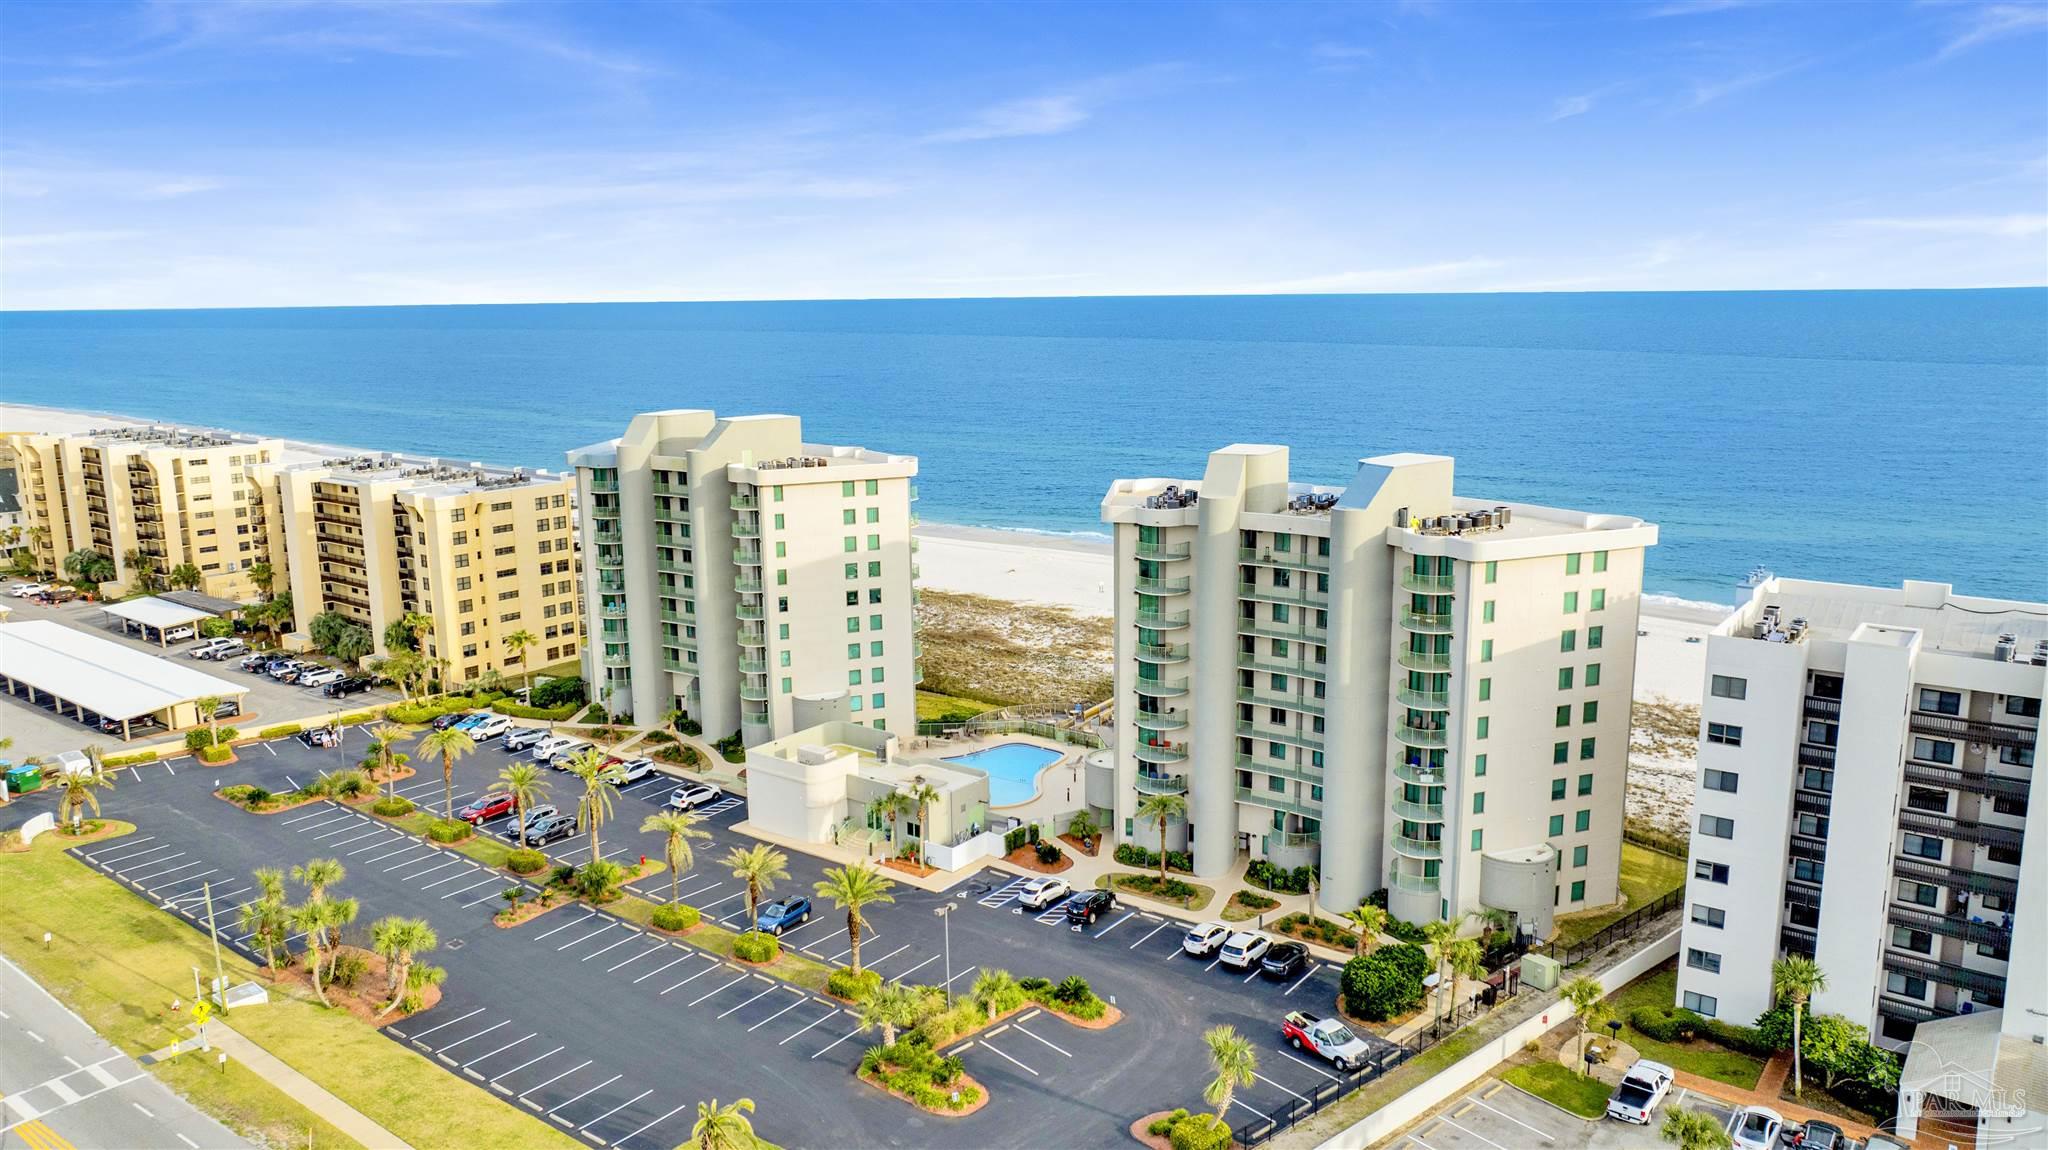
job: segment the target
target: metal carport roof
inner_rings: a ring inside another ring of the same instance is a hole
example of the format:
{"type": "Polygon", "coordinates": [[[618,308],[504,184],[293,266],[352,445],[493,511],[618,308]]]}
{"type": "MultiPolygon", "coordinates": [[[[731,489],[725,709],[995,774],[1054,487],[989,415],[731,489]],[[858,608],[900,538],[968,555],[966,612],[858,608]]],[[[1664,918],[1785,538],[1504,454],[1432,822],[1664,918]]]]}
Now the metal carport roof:
{"type": "Polygon", "coordinates": [[[126,620],[162,630],[190,624],[211,617],[213,613],[155,597],[148,597],[104,604],[102,610],[106,613],[126,620]]]}
{"type": "Polygon", "coordinates": [[[27,685],[109,719],[130,719],[206,696],[227,698],[244,696],[249,688],[47,620],[29,620],[0,626],[0,677],[27,685]]]}

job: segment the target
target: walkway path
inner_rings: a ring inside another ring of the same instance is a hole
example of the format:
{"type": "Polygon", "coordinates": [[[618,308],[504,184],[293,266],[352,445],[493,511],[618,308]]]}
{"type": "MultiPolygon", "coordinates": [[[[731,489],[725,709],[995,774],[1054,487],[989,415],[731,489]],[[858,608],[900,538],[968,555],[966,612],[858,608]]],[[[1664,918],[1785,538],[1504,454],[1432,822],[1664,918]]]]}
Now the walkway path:
{"type": "MultiPolygon", "coordinates": [[[[1788,1121],[1801,1123],[1816,1119],[1839,1126],[1850,1137],[1859,1141],[1865,1140],[1876,1130],[1872,1126],[1840,1117],[1779,1097],[1790,1073],[1790,1054],[1781,1052],[1768,1063],[1755,1089],[1748,1090],[1696,1075],[1681,1069],[1676,1071],[1676,1084],[1684,1089],[1741,1106],[1762,1106],[1774,1110],[1788,1121]]],[[[1934,1150],[1939,1150],[1943,1143],[1937,1141],[1922,1143],[1934,1150]]]]}
{"type": "Polygon", "coordinates": [[[213,1046],[239,1062],[369,1150],[412,1150],[408,1143],[246,1037],[233,1030],[223,1020],[217,1019],[207,1025],[207,1038],[213,1046]]]}

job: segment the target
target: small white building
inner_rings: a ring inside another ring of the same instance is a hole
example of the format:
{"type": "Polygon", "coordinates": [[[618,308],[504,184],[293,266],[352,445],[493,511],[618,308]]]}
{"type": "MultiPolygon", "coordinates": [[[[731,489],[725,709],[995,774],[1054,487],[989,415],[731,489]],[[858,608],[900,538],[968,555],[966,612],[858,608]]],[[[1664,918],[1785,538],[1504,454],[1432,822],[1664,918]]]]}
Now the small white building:
{"type": "Polygon", "coordinates": [[[863,843],[877,859],[901,853],[902,845],[928,839],[932,862],[946,870],[984,856],[980,850],[960,851],[982,837],[1001,840],[987,831],[989,788],[987,773],[967,765],[904,757],[896,734],[842,721],[832,720],[750,748],[747,760],[749,822],[763,832],[786,840],[853,847],[863,843]],[[937,794],[921,812],[913,807],[889,817],[886,800],[893,794],[912,794],[926,784],[937,794]]]}

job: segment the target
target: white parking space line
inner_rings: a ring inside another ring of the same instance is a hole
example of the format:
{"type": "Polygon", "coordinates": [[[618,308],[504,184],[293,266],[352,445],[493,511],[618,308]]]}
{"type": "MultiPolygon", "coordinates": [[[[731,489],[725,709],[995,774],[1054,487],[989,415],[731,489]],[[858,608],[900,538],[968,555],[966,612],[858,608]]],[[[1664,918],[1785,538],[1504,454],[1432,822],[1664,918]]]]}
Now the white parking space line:
{"type": "Polygon", "coordinates": [[[1322,969],[1321,963],[1314,963],[1301,977],[1284,992],[1283,997],[1290,996],[1297,989],[1322,969]]]}
{"type": "Polygon", "coordinates": [[[815,1053],[809,1057],[814,1060],[835,1047],[861,1033],[863,1028],[858,1027],[815,1053]]]}
{"type": "Polygon", "coordinates": [[[210,867],[206,870],[201,871],[196,874],[184,876],[165,884],[160,884],[156,887],[147,888],[151,894],[155,894],[160,890],[174,889],[189,881],[202,880],[218,871],[218,867],[210,867]]]}
{"type": "Polygon", "coordinates": [[[614,1074],[612,1077],[581,1092],[548,1112],[549,1117],[553,1118],[566,1108],[592,1093],[618,1080],[623,1074],[614,1074]]]}
{"type": "Polygon", "coordinates": [[[294,825],[333,814],[332,809],[322,806],[309,813],[281,821],[283,825],[294,825]]]}
{"type": "Polygon", "coordinates": [[[680,1105],[643,1126],[613,1141],[615,1147],[621,1146],[630,1139],[661,1123],[687,1107],[689,1103],[680,1105]]]}
{"type": "MultiPolygon", "coordinates": [[[[367,846],[348,852],[347,857],[353,857],[391,845],[389,839],[381,839],[367,846]]],[[[413,841],[401,835],[400,840],[409,844],[413,841]]],[[[365,862],[373,862],[378,860],[372,859],[365,862]]]]}
{"type": "Polygon", "coordinates": [[[706,974],[727,968],[715,961],[703,970],[688,977],[660,992],[664,996],[674,990],[706,974]]]}
{"type": "Polygon", "coordinates": [[[276,751],[269,743],[261,744],[266,751],[274,757],[276,756],[276,751]]]}
{"type": "Polygon", "coordinates": [[[1033,1039],[1067,1057],[1072,1057],[1072,1054],[1061,1047],[1045,1039],[1024,1027],[1021,1023],[1012,1025],[1012,1029],[1033,1039]]]}
{"type": "Polygon", "coordinates": [[[703,885],[680,891],[678,897],[685,900],[694,899],[698,894],[717,889],[723,884],[719,880],[714,880],[703,885]]]}
{"type": "Polygon", "coordinates": [[[1040,1074],[1033,1068],[995,1047],[987,1038],[983,1037],[979,1041],[979,1046],[984,1049],[1001,1057],[1036,1077],[1040,1074]]]}
{"type": "MultiPolygon", "coordinates": [[[[426,844],[417,842],[404,836],[399,836],[401,845],[385,853],[366,860],[365,865],[412,853],[422,849],[429,849],[426,844]]],[[[377,844],[370,849],[389,844],[377,844]]]]}
{"type": "Polygon", "coordinates": [[[503,1020],[493,1025],[464,1038],[460,1039],[441,1048],[440,1053],[444,1054],[458,1046],[489,1033],[509,1024],[509,1020],[503,1020]]]}
{"type": "MultiPolygon", "coordinates": [[[[322,841],[352,832],[362,830],[361,823],[351,818],[349,824],[316,836],[316,840],[322,841]]],[[[342,845],[336,842],[335,846],[342,845]]]]}
{"type": "Polygon", "coordinates": [[[629,964],[665,948],[668,944],[658,943],[652,948],[634,955],[606,969],[605,973],[612,973],[629,964]]]}
{"type": "Polygon", "coordinates": [[[800,991],[790,988],[796,996],[789,1005],[749,1027],[747,1031],[751,1032],[809,1001],[800,991]]]}
{"type": "MultiPolygon", "coordinates": [[[[461,857],[448,858],[444,856],[439,865],[428,865],[398,876],[400,880],[408,882],[449,869],[450,867],[466,865],[467,860],[461,857]]],[[[419,863],[429,862],[433,860],[415,860],[419,863]]]]}
{"type": "Polygon", "coordinates": [[[494,1076],[490,1081],[494,1084],[508,1076],[533,1065],[561,1051],[565,1046],[558,1045],[557,1047],[518,1066],[494,1076]]]}
{"type": "Polygon", "coordinates": [[[438,788],[442,785],[439,779],[415,784],[409,787],[397,788],[395,793],[402,796],[409,795],[430,788],[438,788]]]}
{"type": "Polygon", "coordinates": [[[484,1008],[479,1007],[459,1017],[439,1024],[425,1031],[415,1033],[410,1036],[415,1043],[427,1035],[471,1017],[482,1012],[484,1008]]]}
{"type": "Polygon", "coordinates": [[[613,929],[616,924],[607,922],[596,930],[581,936],[572,941],[557,948],[558,952],[567,950],[581,943],[613,929]]]}
{"type": "Polygon", "coordinates": [[[579,1128],[579,1132],[587,1132],[594,1126],[629,1106],[638,1102],[652,1092],[651,1087],[632,1099],[593,1119],[579,1128]]]}
{"type": "Polygon", "coordinates": [[[127,857],[133,854],[146,854],[169,849],[171,845],[167,844],[145,850],[140,849],[143,843],[154,841],[155,836],[144,836],[136,839],[121,842],[119,847],[108,847],[86,857],[93,861],[99,861],[115,857],[127,857]]]}
{"type": "Polygon", "coordinates": [[[981,968],[977,966],[969,966],[968,968],[952,976],[947,982],[949,986],[953,983],[974,973],[981,968]]]}
{"type": "Polygon", "coordinates": [[[771,982],[769,986],[756,995],[743,1001],[739,1004],[720,1013],[716,1017],[721,1019],[774,992],[779,987],[771,982]]]}
{"type": "Polygon", "coordinates": [[[366,831],[362,831],[351,838],[345,839],[331,845],[329,849],[336,849],[372,836],[384,834],[383,827],[373,827],[366,831]]]}
{"type": "MultiPolygon", "coordinates": [[[[118,876],[125,875],[128,871],[157,866],[184,857],[185,852],[180,851],[175,853],[146,859],[140,857],[130,860],[123,860],[127,865],[112,871],[118,876]]],[[[147,854],[156,854],[153,850],[147,854]]]]}
{"type": "Polygon", "coordinates": [[[811,927],[829,921],[823,917],[811,917],[797,927],[785,930],[778,937],[787,939],[811,927]]]}
{"type": "Polygon", "coordinates": [[[909,944],[900,947],[879,959],[872,960],[865,964],[867,968],[872,969],[879,966],[891,958],[909,948],[909,944]]]}
{"type": "MultiPolygon", "coordinates": [[[[420,888],[421,891],[431,890],[451,882],[461,881],[466,878],[472,877],[468,874],[459,873],[436,881],[420,888]]],[[[470,863],[471,870],[482,870],[476,864],[470,863]]]]}
{"type": "Polygon", "coordinates": [[[689,1007],[693,1007],[715,996],[724,990],[746,980],[748,976],[744,972],[733,980],[703,995],[687,1004],[689,1007]]]}
{"type": "Polygon", "coordinates": [[[1166,928],[1166,924],[1162,923],[1130,945],[1127,949],[1135,950],[1139,946],[1166,928]]]}
{"type": "Polygon", "coordinates": [[[644,981],[681,962],[688,960],[692,955],[685,953],[673,959],[667,963],[634,979],[633,984],[644,981]]]}
{"type": "Polygon", "coordinates": [[[933,955],[914,966],[894,976],[895,980],[899,981],[904,980],[917,971],[930,964],[939,960],[940,955],[933,955]]]}
{"type": "Polygon", "coordinates": [[[645,938],[634,931],[618,941],[590,954],[581,957],[581,961],[589,961],[618,947],[645,938]]]}
{"type": "Polygon", "coordinates": [[[523,1100],[529,1095],[590,1065],[595,1060],[587,1060],[577,1066],[522,1092],[519,1097],[523,1100]]]}
{"type": "Polygon", "coordinates": [[[778,1042],[777,1046],[786,1044],[802,1034],[805,1033],[840,1013],[836,1007],[778,1042]]]}
{"type": "Polygon", "coordinates": [[[1468,1095],[1468,1100],[1507,1119],[1539,1136],[1547,1143],[1554,1143],[1555,1139],[1545,1131],[1510,1115],[1490,1105],[1477,1095],[1468,1095]]]}
{"type": "Polygon", "coordinates": [[[326,812],[330,817],[306,826],[295,828],[300,833],[309,833],[334,824],[354,819],[356,817],[353,811],[343,811],[337,812],[329,808],[326,812]]]}
{"type": "Polygon", "coordinates": [[[441,896],[442,899],[455,897],[488,885],[494,885],[498,880],[495,875],[469,886],[457,889],[441,896]]]}
{"type": "Polygon", "coordinates": [[[1301,1058],[1282,1050],[1281,1055],[1332,1082],[1341,1081],[1338,1077],[1329,1073],[1322,1068],[1301,1058]]]}
{"type": "Polygon", "coordinates": [[[1136,912],[1126,912],[1126,914],[1108,926],[1097,932],[1093,937],[1098,938],[1103,937],[1130,919],[1135,916],[1136,912]]]}
{"type": "Polygon", "coordinates": [[[121,876],[139,886],[144,882],[205,865],[205,860],[194,860],[194,861],[157,870],[153,870],[143,874],[121,876]]]}
{"type": "Polygon", "coordinates": [[[554,928],[536,937],[533,941],[541,941],[556,933],[588,921],[596,915],[596,911],[590,911],[581,919],[577,919],[554,928]]]}
{"type": "Polygon", "coordinates": [[[1498,1150],[1510,1150],[1499,1143],[1495,1142],[1460,1124],[1445,1115],[1440,1115],[1438,1120],[1477,1139],[1498,1150]]]}
{"type": "Polygon", "coordinates": [[[1266,1083],[1299,1100],[1306,1102],[1308,1099],[1285,1086],[1254,1071],[1254,1075],[1258,1080],[1266,1083]]]}
{"type": "Polygon", "coordinates": [[[527,1035],[499,1047],[464,1064],[464,1068],[473,1067],[479,1063],[507,1050],[511,1049],[537,1036],[537,1032],[532,1032],[527,1035]]]}

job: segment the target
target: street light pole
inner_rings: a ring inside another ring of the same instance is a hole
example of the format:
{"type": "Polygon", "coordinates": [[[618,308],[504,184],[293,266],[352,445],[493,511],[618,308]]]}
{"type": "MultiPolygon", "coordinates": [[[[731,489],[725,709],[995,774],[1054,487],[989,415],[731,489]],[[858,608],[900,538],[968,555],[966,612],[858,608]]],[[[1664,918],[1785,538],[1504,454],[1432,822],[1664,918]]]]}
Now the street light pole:
{"type": "Polygon", "coordinates": [[[958,903],[948,903],[937,908],[933,911],[942,921],[944,960],[946,975],[945,992],[947,1007],[949,1011],[953,1005],[952,974],[950,956],[950,913],[958,908],[958,903]]]}

